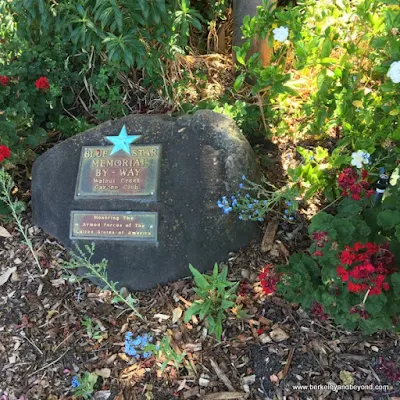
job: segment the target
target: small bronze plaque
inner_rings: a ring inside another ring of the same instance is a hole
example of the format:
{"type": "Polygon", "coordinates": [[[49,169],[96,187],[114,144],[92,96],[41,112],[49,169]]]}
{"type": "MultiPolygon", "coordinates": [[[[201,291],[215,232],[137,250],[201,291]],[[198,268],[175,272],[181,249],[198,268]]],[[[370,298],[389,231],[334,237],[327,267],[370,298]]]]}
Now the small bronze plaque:
{"type": "Polygon", "coordinates": [[[84,146],[82,149],[77,181],[75,196],[78,200],[80,198],[99,197],[104,198],[127,197],[139,197],[145,199],[155,199],[158,187],[161,149],[161,145],[131,145],[131,155],[123,152],[119,152],[110,156],[113,146],[84,146]]]}
{"type": "Polygon", "coordinates": [[[113,211],[107,212],[101,211],[97,212],[91,211],[71,211],[70,238],[73,239],[120,240],[149,241],[153,242],[157,241],[158,223],[158,212],[125,212],[113,211]]]}

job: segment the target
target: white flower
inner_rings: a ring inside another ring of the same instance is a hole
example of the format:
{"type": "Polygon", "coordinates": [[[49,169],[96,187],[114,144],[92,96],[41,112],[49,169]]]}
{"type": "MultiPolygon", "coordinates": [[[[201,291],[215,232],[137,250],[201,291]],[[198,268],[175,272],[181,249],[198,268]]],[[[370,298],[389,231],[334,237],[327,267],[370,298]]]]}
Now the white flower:
{"type": "Polygon", "coordinates": [[[274,39],[275,40],[281,42],[285,42],[287,39],[289,34],[289,30],[288,27],[282,27],[284,26],[277,28],[273,29],[274,39]]]}
{"type": "Polygon", "coordinates": [[[400,61],[397,61],[392,63],[387,74],[388,77],[395,83],[400,83],[400,61]]]}
{"type": "Polygon", "coordinates": [[[356,151],[358,152],[353,152],[352,155],[351,165],[355,166],[358,168],[362,168],[363,166],[363,164],[369,164],[369,161],[370,155],[368,152],[361,150],[356,151]]]}

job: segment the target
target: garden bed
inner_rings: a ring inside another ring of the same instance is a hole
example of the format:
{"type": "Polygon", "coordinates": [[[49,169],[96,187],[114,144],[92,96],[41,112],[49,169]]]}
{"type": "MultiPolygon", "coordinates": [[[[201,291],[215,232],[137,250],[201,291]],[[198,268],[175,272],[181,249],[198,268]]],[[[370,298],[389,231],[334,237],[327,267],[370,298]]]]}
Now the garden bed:
{"type": "Polygon", "coordinates": [[[11,237],[1,237],[0,264],[0,277],[9,271],[14,271],[2,286],[0,322],[0,367],[2,378],[0,385],[4,399],[72,399],[71,384],[73,376],[92,371],[99,376],[94,398],[125,399],[258,399],[279,398],[348,399],[393,398],[400,395],[399,372],[400,353],[397,335],[383,333],[366,337],[356,333],[349,333],[326,320],[310,316],[297,306],[288,304],[278,297],[263,297],[259,288],[258,273],[263,264],[285,260],[287,251],[297,248],[305,238],[305,231],[301,224],[280,223],[273,250],[267,253],[261,252],[259,243],[254,243],[239,253],[227,255],[230,280],[246,282],[240,300],[251,315],[248,321],[231,318],[224,323],[223,340],[219,344],[213,336],[209,336],[203,323],[195,319],[188,323],[183,323],[183,313],[194,299],[193,283],[191,279],[186,279],[143,293],[137,293],[139,311],[145,317],[142,321],[120,306],[110,305],[110,295],[87,282],[71,283],[62,278],[61,262],[67,255],[62,247],[31,224],[29,213],[25,222],[42,266],[42,273],[38,269],[21,242],[13,224],[6,226],[11,237]],[[124,338],[128,330],[135,335],[150,333],[156,341],[169,334],[175,352],[185,352],[188,367],[176,369],[172,363],[161,373],[160,362],[152,357],[139,361],[125,353],[124,338]],[[362,390],[341,390],[336,392],[332,388],[299,389],[295,385],[330,385],[375,385],[362,390]],[[101,328],[100,339],[90,339],[82,320],[88,315],[101,328]],[[379,385],[388,385],[383,392],[378,389],[379,385]]]}

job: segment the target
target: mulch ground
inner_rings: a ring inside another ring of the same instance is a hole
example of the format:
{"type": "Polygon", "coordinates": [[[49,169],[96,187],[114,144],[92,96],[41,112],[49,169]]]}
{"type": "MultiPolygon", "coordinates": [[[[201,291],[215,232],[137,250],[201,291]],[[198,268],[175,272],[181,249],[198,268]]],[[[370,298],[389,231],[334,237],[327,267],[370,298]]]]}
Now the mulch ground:
{"type": "Polygon", "coordinates": [[[195,318],[188,323],[183,323],[183,313],[194,299],[193,281],[186,279],[143,293],[135,293],[139,301],[138,310],[145,317],[143,321],[118,304],[111,304],[110,294],[87,282],[72,282],[64,278],[60,264],[68,255],[61,245],[32,225],[29,213],[26,213],[25,222],[42,265],[42,273],[38,270],[13,223],[5,226],[11,237],[4,233],[0,240],[0,392],[1,400],[72,399],[71,377],[87,371],[99,374],[94,399],[166,399],[334,399],[400,399],[400,357],[399,336],[383,333],[369,337],[344,331],[329,320],[321,321],[314,318],[295,305],[290,305],[277,297],[263,297],[257,283],[258,272],[267,263],[285,262],[289,253],[306,248],[306,224],[301,222],[292,225],[284,223],[279,225],[272,250],[262,253],[259,243],[253,243],[239,253],[226,255],[230,280],[243,281],[244,295],[238,298],[252,316],[246,321],[230,316],[224,325],[223,340],[219,343],[209,335],[203,322],[195,318]],[[177,370],[172,363],[161,373],[161,360],[151,359],[138,361],[124,353],[124,335],[129,331],[135,334],[151,333],[156,341],[169,334],[175,352],[186,352],[186,365],[177,370]],[[101,339],[89,339],[86,329],[81,323],[85,316],[91,317],[101,328],[101,339]],[[363,390],[335,390],[325,385],[365,385],[363,390]],[[311,391],[297,385],[316,385],[311,391]],[[383,392],[378,385],[387,385],[383,392]]]}

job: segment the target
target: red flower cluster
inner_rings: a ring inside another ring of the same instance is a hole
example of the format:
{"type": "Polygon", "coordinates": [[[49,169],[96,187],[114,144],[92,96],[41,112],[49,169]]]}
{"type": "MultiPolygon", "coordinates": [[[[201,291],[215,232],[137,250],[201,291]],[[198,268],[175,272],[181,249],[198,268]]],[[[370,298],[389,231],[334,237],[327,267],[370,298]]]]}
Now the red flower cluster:
{"type": "Polygon", "coordinates": [[[314,317],[316,317],[321,320],[325,320],[328,318],[328,314],[324,313],[324,309],[322,305],[323,304],[317,303],[319,302],[314,302],[311,308],[311,312],[314,317]]]}
{"type": "Polygon", "coordinates": [[[382,293],[382,290],[389,291],[389,285],[385,280],[386,276],[396,271],[397,267],[393,266],[394,260],[394,256],[388,249],[388,244],[382,245],[378,245],[374,243],[370,243],[362,244],[358,242],[351,247],[347,245],[340,257],[341,264],[337,268],[337,273],[343,282],[348,282],[347,287],[350,292],[357,293],[369,291],[369,295],[378,295],[382,293]],[[351,267],[346,269],[344,265],[351,267]]]}
{"type": "Polygon", "coordinates": [[[279,282],[280,276],[274,272],[272,268],[272,264],[267,264],[260,273],[258,277],[262,287],[264,293],[268,295],[274,293],[276,290],[276,284],[279,282]]]}
{"type": "Polygon", "coordinates": [[[0,74],[0,84],[5,87],[7,86],[9,82],[9,78],[6,76],[1,76],[0,74]]]}
{"type": "Polygon", "coordinates": [[[1,162],[5,159],[10,157],[11,156],[11,152],[9,148],[8,147],[4,145],[0,145],[0,162],[1,162]]]}
{"type": "Polygon", "coordinates": [[[346,196],[346,197],[351,195],[352,199],[356,200],[360,200],[362,194],[365,194],[367,198],[374,194],[374,190],[368,190],[369,184],[367,179],[368,177],[368,173],[365,169],[361,171],[361,176],[354,170],[351,168],[346,168],[340,175],[338,179],[338,184],[342,191],[342,196],[346,196]]]}
{"type": "Polygon", "coordinates": [[[45,92],[46,91],[51,88],[47,77],[45,77],[43,76],[36,80],[35,84],[36,88],[40,90],[45,92]]]}

